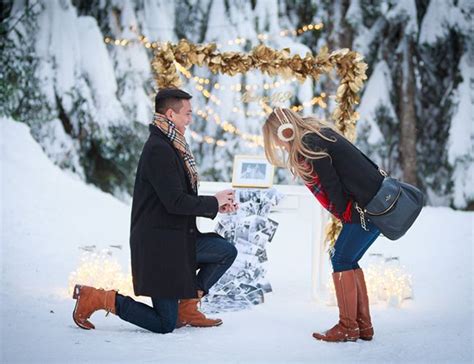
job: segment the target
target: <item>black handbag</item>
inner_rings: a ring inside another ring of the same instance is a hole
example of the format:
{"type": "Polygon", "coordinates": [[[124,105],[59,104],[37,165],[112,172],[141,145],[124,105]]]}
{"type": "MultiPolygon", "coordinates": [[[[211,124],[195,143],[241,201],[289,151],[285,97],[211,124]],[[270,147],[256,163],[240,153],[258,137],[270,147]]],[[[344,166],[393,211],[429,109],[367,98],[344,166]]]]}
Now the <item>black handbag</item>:
{"type": "MultiPolygon", "coordinates": [[[[380,172],[384,177],[381,187],[376,194],[366,206],[362,208],[355,202],[355,208],[359,212],[362,228],[367,231],[366,220],[370,221],[379,228],[382,234],[391,240],[396,240],[403,236],[413,224],[420,213],[424,204],[424,194],[416,187],[388,176],[386,172],[377,167],[380,172]]],[[[375,165],[367,156],[361,152],[371,163],[375,165]]]]}

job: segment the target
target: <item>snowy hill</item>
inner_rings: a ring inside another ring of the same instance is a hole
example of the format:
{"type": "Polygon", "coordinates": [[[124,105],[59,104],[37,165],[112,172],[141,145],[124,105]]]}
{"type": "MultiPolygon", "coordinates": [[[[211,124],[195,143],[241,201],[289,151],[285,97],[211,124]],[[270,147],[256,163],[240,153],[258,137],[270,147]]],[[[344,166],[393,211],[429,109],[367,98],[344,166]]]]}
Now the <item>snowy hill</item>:
{"type": "MultiPolygon", "coordinates": [[[[32,138],[26,125],[9,119],[1,119],[1,290],[1,362],[6,363],[26,362],[41,363],[89,362],[93,363],[120,362],[244,363],[341,362],[419,362],[472,363],[473,295],[472,276],[473,213],[459,212],[446,208],[425,208],[412,230],[396,243],[381,239],[368,251],[397,255],[413,278],[414,299],[404,302],[399,309],[380,304],[371,307],[376,334],[374,341],[343,344],[331,344],[314,341],[310,333],[327,329],[336,322],[336,308],[312,300],[309,289],[311,276],[303,269],[295,270],[291,267],[310,263],[290,259],[296,249],[310,249],[298,244],[298,236],[277,235],[269,248],[269,277],[275,289],[265,303],[247,311],[219,314],[224,321],[224,326],[208,329],[183,328],[167,335],[153,334],[135,327],[111,315],[106,318],[100,313],[92,317],[97,329],[85,332],[74,325],[71,318],[74,302],[66,293],[69,274],[76,268],[83,250],[94,245],[98,249],[121,245],[122,249],[112,249],[125,272],[129,268],[128,236],[130,207],[56,167],[32,138]],[[294,275],[291,287],[286,284],[285,275],[294,275]]],[[[311,256],[310,250],[300,252],[299,256],[311,256]]]]}

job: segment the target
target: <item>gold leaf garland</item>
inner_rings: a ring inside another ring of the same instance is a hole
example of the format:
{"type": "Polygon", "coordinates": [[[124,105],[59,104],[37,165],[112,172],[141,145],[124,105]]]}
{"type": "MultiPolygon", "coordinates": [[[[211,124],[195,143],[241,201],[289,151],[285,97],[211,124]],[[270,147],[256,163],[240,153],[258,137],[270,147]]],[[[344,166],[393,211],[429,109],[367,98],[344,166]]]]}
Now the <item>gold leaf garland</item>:
{"type": "MultiPolygon", "coordinates": [[[[253,69],[257,69],[271,76],[280,76],[286,79],[294,77],[300,82],[304,82],[308,77],[319,80],[320,76],[335,70],[340,80],[335,96],[336,106],[332,116],[336,126],[348,140],[354,141],[356,136],[354,127],[360,115],[354,109],[354,105],[358,104],[360,100],[358,93],[367,77],[366,75],[367,65],[360,54],[345,48],[329,53],[327,47],[323,47],[315,57],[309,52],[303,58],[299,55],[291,56],[289,47],[278,51],[261,44],[255,47],[249,53],[231,52],[219,52],[215,43],[203,44],[194,44],[183,38],[178,44],[166,43],[156,49],[152,64],[155,80],[158,88],[173,87],[181,87],[181,81],[176,67],[176,63],[188,70],[194,65],[201,66],[207,66],[211,72],[230,75],[243,74],[253,69]]],[[[333,246],[342,226],[336,219],[332,218],[326,229],[326,239],[330,246],[333,246]]]]}

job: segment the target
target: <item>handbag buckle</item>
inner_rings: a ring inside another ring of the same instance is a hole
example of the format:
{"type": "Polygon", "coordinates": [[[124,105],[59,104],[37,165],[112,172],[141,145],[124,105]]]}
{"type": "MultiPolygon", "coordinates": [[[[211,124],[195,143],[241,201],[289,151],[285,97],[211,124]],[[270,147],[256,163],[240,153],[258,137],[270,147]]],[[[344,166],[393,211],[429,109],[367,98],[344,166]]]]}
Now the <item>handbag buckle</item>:
{"type": "Polygon", "coordinates": [[[388,173],[379,167],[379,173],[384,177],[388,177],[388,173]]]}

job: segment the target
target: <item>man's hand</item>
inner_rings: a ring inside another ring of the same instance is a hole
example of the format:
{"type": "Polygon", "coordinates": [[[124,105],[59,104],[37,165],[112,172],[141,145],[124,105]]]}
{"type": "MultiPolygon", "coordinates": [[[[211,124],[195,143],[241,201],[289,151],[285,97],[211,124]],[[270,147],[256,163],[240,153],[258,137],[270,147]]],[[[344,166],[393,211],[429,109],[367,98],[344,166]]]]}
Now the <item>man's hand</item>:
{"type": "Polygon", "coordinates": [[[237,211],[239,207],[237,203],[229,203],[231,204],[226,204],[220,207],[219,209],[219,213],[231,213],[237,211]]]}
{"type": "Polygon", "coordinates": [[[234,203],[235,191],[232,189],[228,189],[219,192],[215,194],[216,199],[218,200],[219,210],[220,212],[220,208],[228,204],[232,205],[234,203]]]}

